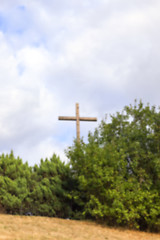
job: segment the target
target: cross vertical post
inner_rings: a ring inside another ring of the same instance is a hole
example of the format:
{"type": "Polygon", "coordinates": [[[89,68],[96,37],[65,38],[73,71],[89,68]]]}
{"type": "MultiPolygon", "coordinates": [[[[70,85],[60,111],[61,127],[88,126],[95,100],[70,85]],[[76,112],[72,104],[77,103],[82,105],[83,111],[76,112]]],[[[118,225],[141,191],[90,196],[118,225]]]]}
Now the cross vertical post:
{"type": "Polygon", "coordinates": [[[80,104],[76,103],[76,125],[77,137],[77,141],[79,144],[80,140],[80,126],[79,113],[79,105],[80,104]]]}

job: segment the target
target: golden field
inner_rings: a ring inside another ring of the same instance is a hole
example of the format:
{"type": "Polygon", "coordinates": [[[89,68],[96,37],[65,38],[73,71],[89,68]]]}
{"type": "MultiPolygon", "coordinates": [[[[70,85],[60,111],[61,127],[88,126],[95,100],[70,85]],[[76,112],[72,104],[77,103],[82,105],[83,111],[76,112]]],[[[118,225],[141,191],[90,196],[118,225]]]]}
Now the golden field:
{"type": "Polygon", "coordinates": [[[102,226],[95,223],[84,221],[80,221],[68,220],[53,218],[42,217],[28,216],[16,216],[0,214],[0,240],[160,240],[160,234],[154,234],[142,232],[126,230],[116,229],[111,228],[102,226]]]}

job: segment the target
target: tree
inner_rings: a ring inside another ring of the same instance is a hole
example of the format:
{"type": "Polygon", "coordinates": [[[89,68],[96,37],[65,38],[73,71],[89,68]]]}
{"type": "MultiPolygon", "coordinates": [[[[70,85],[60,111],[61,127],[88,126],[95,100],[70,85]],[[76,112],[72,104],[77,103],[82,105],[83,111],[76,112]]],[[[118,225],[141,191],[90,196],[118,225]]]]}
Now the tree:
{"type": "Polygon", "coordinates": [[[49,159],[51,160],[45,159],[46,160],[41,159],[40,166],[35,165],[33,169],[32,184],[30,192],[30,201],[31,205],[30,205],[32,212],[36,215],[63,217],[69,217],[71,213],[70,199],[69,188],[68,182],[70,177],[70,170],[68,165],[61,162],[59,158],[55,154],[49,159]]]}
{"type": "Polygon", "coordinates": [[[83,216],[105,222],[108,224],[126,226],[136,228],[155,230],[160,230],[160,189],[159,191],[160,182],[160,113],[155,107],[145,106],[141,100],[138,104],[135,100],[134,105],[126,106],[122,112],[111,116],[111,122],[109,123],[102,121],[98,129],[95,130],[94,134],[89,133],[88,138],[88,143],[86,144],[81,140],[80,144],[74,143],[74,145],[67,150],[67,155],[70,160],[70,164],[72,168],[73,177],[78,183],[78,191],[75,191],[74,198],[82,212],[83,216]]]}
{"type": "Polygon", "coordinates": [[[8,213],[17,213],[21,214],[26,211],[26,204],[27,198],[29,194],[29,184],[31,176],[31,169],[26,162],[24,165],[22,161],[19,157],[17,158],[14,157],[13,150],[9,155],[7,154],[2,154],[0,157],[0,202],[2,206],[6,211],[8,213]]]}

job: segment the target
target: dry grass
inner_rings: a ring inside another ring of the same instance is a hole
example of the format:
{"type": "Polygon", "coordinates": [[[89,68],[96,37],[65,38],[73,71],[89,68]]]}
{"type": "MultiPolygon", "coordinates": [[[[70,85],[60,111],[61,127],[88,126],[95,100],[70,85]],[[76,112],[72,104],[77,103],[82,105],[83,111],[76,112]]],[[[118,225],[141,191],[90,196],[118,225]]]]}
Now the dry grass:
{"type": "Polygon", "coordinates": [[[135,231],[123,230],[109,228],[98,225],[94,223],[78,221],[67,220],[52,218],[41,217],[15,216],[0,214],[0,240],[11,240],[9,239],[16,240],[160,240],[160,234],[153,234],[135,231]]]}

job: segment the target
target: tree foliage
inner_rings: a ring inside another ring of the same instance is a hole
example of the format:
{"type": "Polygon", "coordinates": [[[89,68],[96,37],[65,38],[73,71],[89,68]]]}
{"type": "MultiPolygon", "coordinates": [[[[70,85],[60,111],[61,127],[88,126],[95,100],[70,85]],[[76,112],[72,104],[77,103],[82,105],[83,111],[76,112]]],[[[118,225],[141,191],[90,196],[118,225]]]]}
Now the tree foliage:
{"type": "Polygon", "coordinates": [[[113,225],[127,226],[133,228],[147,229],[160,231],[160,142],[160,112],[156,111],[155,107],[146,106],[141,102],[125,107],[122,113],[117,112],[114,116],[112,114],[110,123],[102,121],[98,129],[95,130],[94,134],[89,133],[87,145],[81,140],[80,144],[76,143],[68,149],[67,154],[72,167],[73,176],[78,183],[78,187],[79,191],[76,192],[75,198],[80,203],[82,215],[88,218],[96,219],[107,223],[113,225]]]}
{"type": "Polygon", "coordinates": [[[50,160],[46,159],[44,160],[42,159],[39,166],[35,165],[33,168],[29,167],[27,163],[23,164],[22,160],[14,157],[13,152],[11,154],[7,155],[2,154],[0,157],[0,204],[3,209],[8,213],[19,214],[24,214],[28,212],[32,212],[32,214],[46,216],[67,217],[71,215],[70,198],[70,188],[69,184],[71,176],[70,175],[70,170],[68,165],[61,162],[59,158],[54,154],[50,160]]]}
{"type": "Polygon", "coordinates": [[[9,155],[7,153],[6,155],[2,154],[0,157],[0,201],[1,205],[5,210],[6,212],[11,213],[21,213],[23,208],[24,209],[26,204],[25,203],[28,195],[30,191],[29,185],[30,183],[31,173],[31,169],[26,162],[24,165],[22,161],[19,157],[16,159],[13,154],[13,150],[9,155]]]}
{"type": "Polygon", "coordinates": [[[50,160],[46,159],[45,158],[45,162],[42,158],[39,167],[36,164],[33,169],[32,185],[31,194],[30,192],[31,206],[32,212],[37,215],[53,216],[60,217],[67,217],[69,216],[71,211],[69,202],[69,187],[68,182],[69,184],[70,172],[69,167],[66,163],[66,165],[60,161],[59,157],[58,157],[54,154],[50,160]]]}

